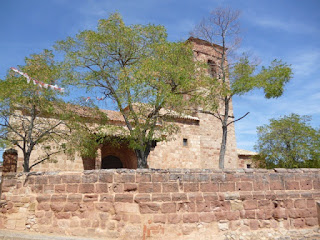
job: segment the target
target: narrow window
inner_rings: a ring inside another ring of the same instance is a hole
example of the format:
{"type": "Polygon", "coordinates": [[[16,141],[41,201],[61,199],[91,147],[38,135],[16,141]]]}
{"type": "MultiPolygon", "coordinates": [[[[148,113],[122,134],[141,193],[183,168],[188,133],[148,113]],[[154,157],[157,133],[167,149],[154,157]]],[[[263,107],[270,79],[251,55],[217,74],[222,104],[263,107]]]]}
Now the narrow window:
{"type": "Polygon", "coordinates": [[[247,168],[251,168],[251,164],[247,164],[247,168]]]}
{"type": "Polygon", "coordinates": [[[214,78],[217,77],[217,70],[215,62],[211,60],[208,60],[208,68],[210,69],[208,69],[210,76],[214,78]]]}
{"type": "Polygon", "coordinates": [[[183,146],[188,146],[188,139],[184,138],[183,139],[183,146]]]}

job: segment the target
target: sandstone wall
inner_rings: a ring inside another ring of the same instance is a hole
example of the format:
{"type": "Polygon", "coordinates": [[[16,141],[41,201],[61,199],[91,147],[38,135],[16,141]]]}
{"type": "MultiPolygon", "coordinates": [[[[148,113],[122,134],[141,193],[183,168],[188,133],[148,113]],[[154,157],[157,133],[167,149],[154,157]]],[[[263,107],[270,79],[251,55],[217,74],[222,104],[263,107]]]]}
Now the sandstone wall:
{"type": "Polygon", "coordinates": [[[5,229],[85,236],[92,238],[118,239],[241,239],[275,239],[281,236],[286,237],[297,232],[307,236],[318,228],[318,223],[316,201],[320,201],[320,170],[305,169],[289,170],[261,170],[257,169],[239,170],[177,170],[108,170],[77,172],[61,172],[6,175],[2,185],[0,229],[5,229]]]}

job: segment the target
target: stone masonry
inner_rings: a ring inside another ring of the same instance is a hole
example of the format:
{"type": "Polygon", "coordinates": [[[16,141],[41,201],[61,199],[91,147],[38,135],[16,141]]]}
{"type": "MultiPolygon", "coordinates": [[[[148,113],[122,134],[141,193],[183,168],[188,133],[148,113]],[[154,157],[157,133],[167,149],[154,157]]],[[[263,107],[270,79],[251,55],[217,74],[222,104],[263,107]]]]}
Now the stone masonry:
{"type": "Polygon", "coordinates": [[[51,233],[65,235],[107,239],[253,239],[285,239],[293,234],[301,234],[306,236],[315,232],[319,227],[319,212],[317,212],[317,201],[320,201],[320,169],[278,169],[272,170],[254,169],[228,170],[188,169],[154,170],[150,169],[138,170],[127,170],[99,170],[79,172],[56,172],[21,174],[6,174],[2,183],[0,229],[30,232],[51,233]]]}

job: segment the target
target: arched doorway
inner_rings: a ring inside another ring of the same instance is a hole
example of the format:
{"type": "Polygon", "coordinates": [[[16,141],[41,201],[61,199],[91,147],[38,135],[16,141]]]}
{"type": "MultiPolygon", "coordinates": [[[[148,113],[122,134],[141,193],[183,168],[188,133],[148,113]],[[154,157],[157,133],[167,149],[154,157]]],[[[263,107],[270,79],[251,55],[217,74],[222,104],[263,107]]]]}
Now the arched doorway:
{"type": "Polygon", "coordinates": [[[109,155],[105,157],[102,160],[101,165],[101,169],[114,169],[123,168],[123,165],[120,159],[119,158],[112,155],[109,155]]]}

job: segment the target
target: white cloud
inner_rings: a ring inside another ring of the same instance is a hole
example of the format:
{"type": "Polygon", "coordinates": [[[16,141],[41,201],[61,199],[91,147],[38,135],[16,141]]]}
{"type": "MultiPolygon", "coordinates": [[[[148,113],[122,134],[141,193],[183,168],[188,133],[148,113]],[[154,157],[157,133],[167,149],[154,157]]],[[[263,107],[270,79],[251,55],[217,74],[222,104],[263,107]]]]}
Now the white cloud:
{"type": "Polygon", "coordinates": [[[269,28],[273,28],[291,33],[306,34],[314,33],[319,31],[319,29],[309,25],[301,23],[302,22],[285,21],[273,18],[260,17],[256,17],[253,21],[255,24],[264,27],[269,28]]]}

